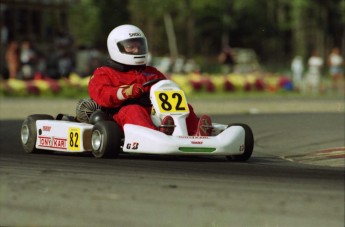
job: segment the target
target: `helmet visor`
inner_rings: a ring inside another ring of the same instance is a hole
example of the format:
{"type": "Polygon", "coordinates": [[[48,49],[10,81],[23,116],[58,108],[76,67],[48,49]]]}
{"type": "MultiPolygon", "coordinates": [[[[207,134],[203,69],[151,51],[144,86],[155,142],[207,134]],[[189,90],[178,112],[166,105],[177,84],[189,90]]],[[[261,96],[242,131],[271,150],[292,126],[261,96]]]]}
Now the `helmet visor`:
{"type": "Polygon", "coordinates": [[[118,42],[117,45],[121,53],[133,55],[137,55],[146,54],[147,52],[147,47],[146,40],[143,38],[132,38],[134,39],[129,39],[118,42]]]}

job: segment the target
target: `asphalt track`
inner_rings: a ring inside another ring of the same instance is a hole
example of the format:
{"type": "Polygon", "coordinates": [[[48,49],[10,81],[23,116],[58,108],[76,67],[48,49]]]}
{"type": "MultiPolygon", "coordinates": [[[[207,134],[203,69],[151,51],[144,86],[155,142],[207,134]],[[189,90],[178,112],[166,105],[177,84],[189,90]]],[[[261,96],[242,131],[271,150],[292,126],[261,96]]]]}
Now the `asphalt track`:
{"type": "Polygon", "coordinates": [[[338,113],[291,113],[289,114],[245,114],[213,115],[213,121],[221,123],[245,123],[251,126],[255,137],[255,146],[252,158],[246,163],[227,162],[224,158],[136,155],[123,155],[116,159],[96,159],[87,154],[80,155],[52,154],[25,154],[21,147],[19,134],[22,120],[0,120],[0,129],[0,226],[189,226],[205,227],[228,226],[344,226],[344,113],[338,113]],[[321,159],[315,153],[329,150],[337,153],[321,159]]]}

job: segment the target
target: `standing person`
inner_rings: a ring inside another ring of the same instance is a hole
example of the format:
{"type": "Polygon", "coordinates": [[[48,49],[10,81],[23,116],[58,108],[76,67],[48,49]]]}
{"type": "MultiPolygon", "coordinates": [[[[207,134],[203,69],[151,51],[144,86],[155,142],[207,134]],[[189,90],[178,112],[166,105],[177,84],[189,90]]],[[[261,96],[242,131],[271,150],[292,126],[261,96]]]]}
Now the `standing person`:
{"type": "Polygon", "coordinates": [[[222,71],[224,74],[228,74],[228,73],[232,72],[235,62],[235,61],[232,50],[230,46],[225,46],[222,51],[218,57],[219,62],[222,64],[222,71]]]}
{"type": "Polygon", "coordinates": [[[309,58],[308,63],[308,71],[306,77],[306,85],[308,90],[312,92],[311,93],[315,94],[319,92],[320,86],[320,82],[321,70],[323,66],[324,62],[317,51],[314,51],[311,57],[309,58]]]}
{"type": "MultiPolygon", "coordinates": [[[[122,25],[113,29],[108,36],[107,41],[107,46],[110,57],[106,65],[96,69],[90,80],[88,87],[88,91],[91,98],[99,105],[106,108],[111,108],[113,113],[113,119],[123,128],[125,124],[134,124],[160,131],[168,135],[172,135],[174,130],[174,119],[170,116],[166,116],[162,121],[162,125],[157,128],[153,123],[150,116],[152,108],[148,95],[150,87],[143,87],[142,83],[155,79],[166,79],[164,75],[155,68],[147,65],[148,54],[147,41],[145,35],[138,27],[131,25],[122,25]]],[[[210,128],[211,124],[210,116],[202,115],[199,120],[190,105],[190,113],[186,120],[188,132],[189,135],[208,136],[211,134],[210,128]]]]}
{"type": "Polygon", "coordinates": [[[70,74],[73,70],[73,60],[72,53],[71,53],[68,51],[62,51],[58,57],[58,63],[57,61],[58,67],[58,71],[60,76],[65,77],[69,77],[70,74]]]}
{"type": "Polygon", "coordinates": [[[329,71],[331,76],[332,82],[332,90],[341,92],[341,91],[343,88],[344,74],[344,70],[343,65],[344,67],[344,62],[343,58],[340,54],[340,52],[339,48],[336,47],[332,49],[332,50],[328,57],[328,61],[329,71]]]}
{"type": "Polygon", "coordinates": [[[9,72],[9,78],[12,79],[16,79],[19,71],[20,69],[20,62],[19,57],[20,53],[19,46],[17,41],[11,41],[8,46],[5,54],[5,58],[9,72]]]}
{"type": "Polygon", "coordinates": [[[73,51],[73,47],[74,41],[72,36],[67,32],[60,30],[55,40],[55,47],[57,51],[57,61],[59,77],[69,77],[70,73],[74,70],[73,51]]]}
{"type": "Polygon", "coordinates": [[[25,79],[33,79],[36,68],[36,64],[38,57],[36,52],[33,48],[30,41],[28,40],[24,40],[21,45],[20,55],[21,69],[22,78],[25,79]]]}
{"type": "Polygon", "coordinates": [[[90,64],[90,52],[88,47],[84,45],[80,45],[76,53],[75,62],[75,70],[78,75],[83,78],[87,76],[89,76],[92,74],[88,74],[90,70],[89,62],[90,64]]]}
{"type": "Polygon", "coordinates": [[[295,90],[299,90],[301,85],[302,77],[304,70],[303,60],[301,56],[297,56],[293,58],[291,65],[292,75],[293,85],[295,89],[295,90]]]}

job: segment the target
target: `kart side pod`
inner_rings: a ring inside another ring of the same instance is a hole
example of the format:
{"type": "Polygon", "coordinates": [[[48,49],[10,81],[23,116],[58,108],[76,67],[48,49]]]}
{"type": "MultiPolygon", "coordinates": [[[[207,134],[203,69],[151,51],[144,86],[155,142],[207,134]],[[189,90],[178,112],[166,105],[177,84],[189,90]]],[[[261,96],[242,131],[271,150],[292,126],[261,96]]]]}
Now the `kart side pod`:
{"type": "Polygon", "coordinates": [[[233,126],[226,129],[217,136],[204,137],[198,136],[168,136],[160,132],[140,126],[129,124],[124,125],[125,139],[123,150],[125,152],[137,153],[158,154],[185,155],[223,155],[227,156],[232,155],[240,155],[244,153],[246,144],[245,143],[246,132],[244,128],[240,126],[233,126]]]}

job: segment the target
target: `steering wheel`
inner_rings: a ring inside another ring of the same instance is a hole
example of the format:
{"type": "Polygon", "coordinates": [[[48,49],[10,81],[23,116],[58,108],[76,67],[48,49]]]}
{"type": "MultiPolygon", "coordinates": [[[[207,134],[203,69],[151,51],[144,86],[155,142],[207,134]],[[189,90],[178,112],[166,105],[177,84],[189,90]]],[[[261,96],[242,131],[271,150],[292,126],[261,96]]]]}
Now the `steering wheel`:
{"type": "Polygon", "coordinates": [[[165,80],[161,78],[157,78],[157,79],[150,80],[142,84],[143,87],[146,87],[154,84],[158,82],[158,81],[165,80]]]}
{"type": "MultiPolygon", "coordinates": [[[[149,96],[149,92],[144,92],[140,97],[135,99],[134,103],[138,104],[145,107],[149,107],[152,106],[149,96]]],[[[165,80],[161,78],[156,78],[158,79],[153,79],[146,82],[142,84],[143,87],[147,87],[156,83],[161,80],[165,80]]],[[[127,103],[129,103],[133,100],[127,100],[127,103]]]]}

